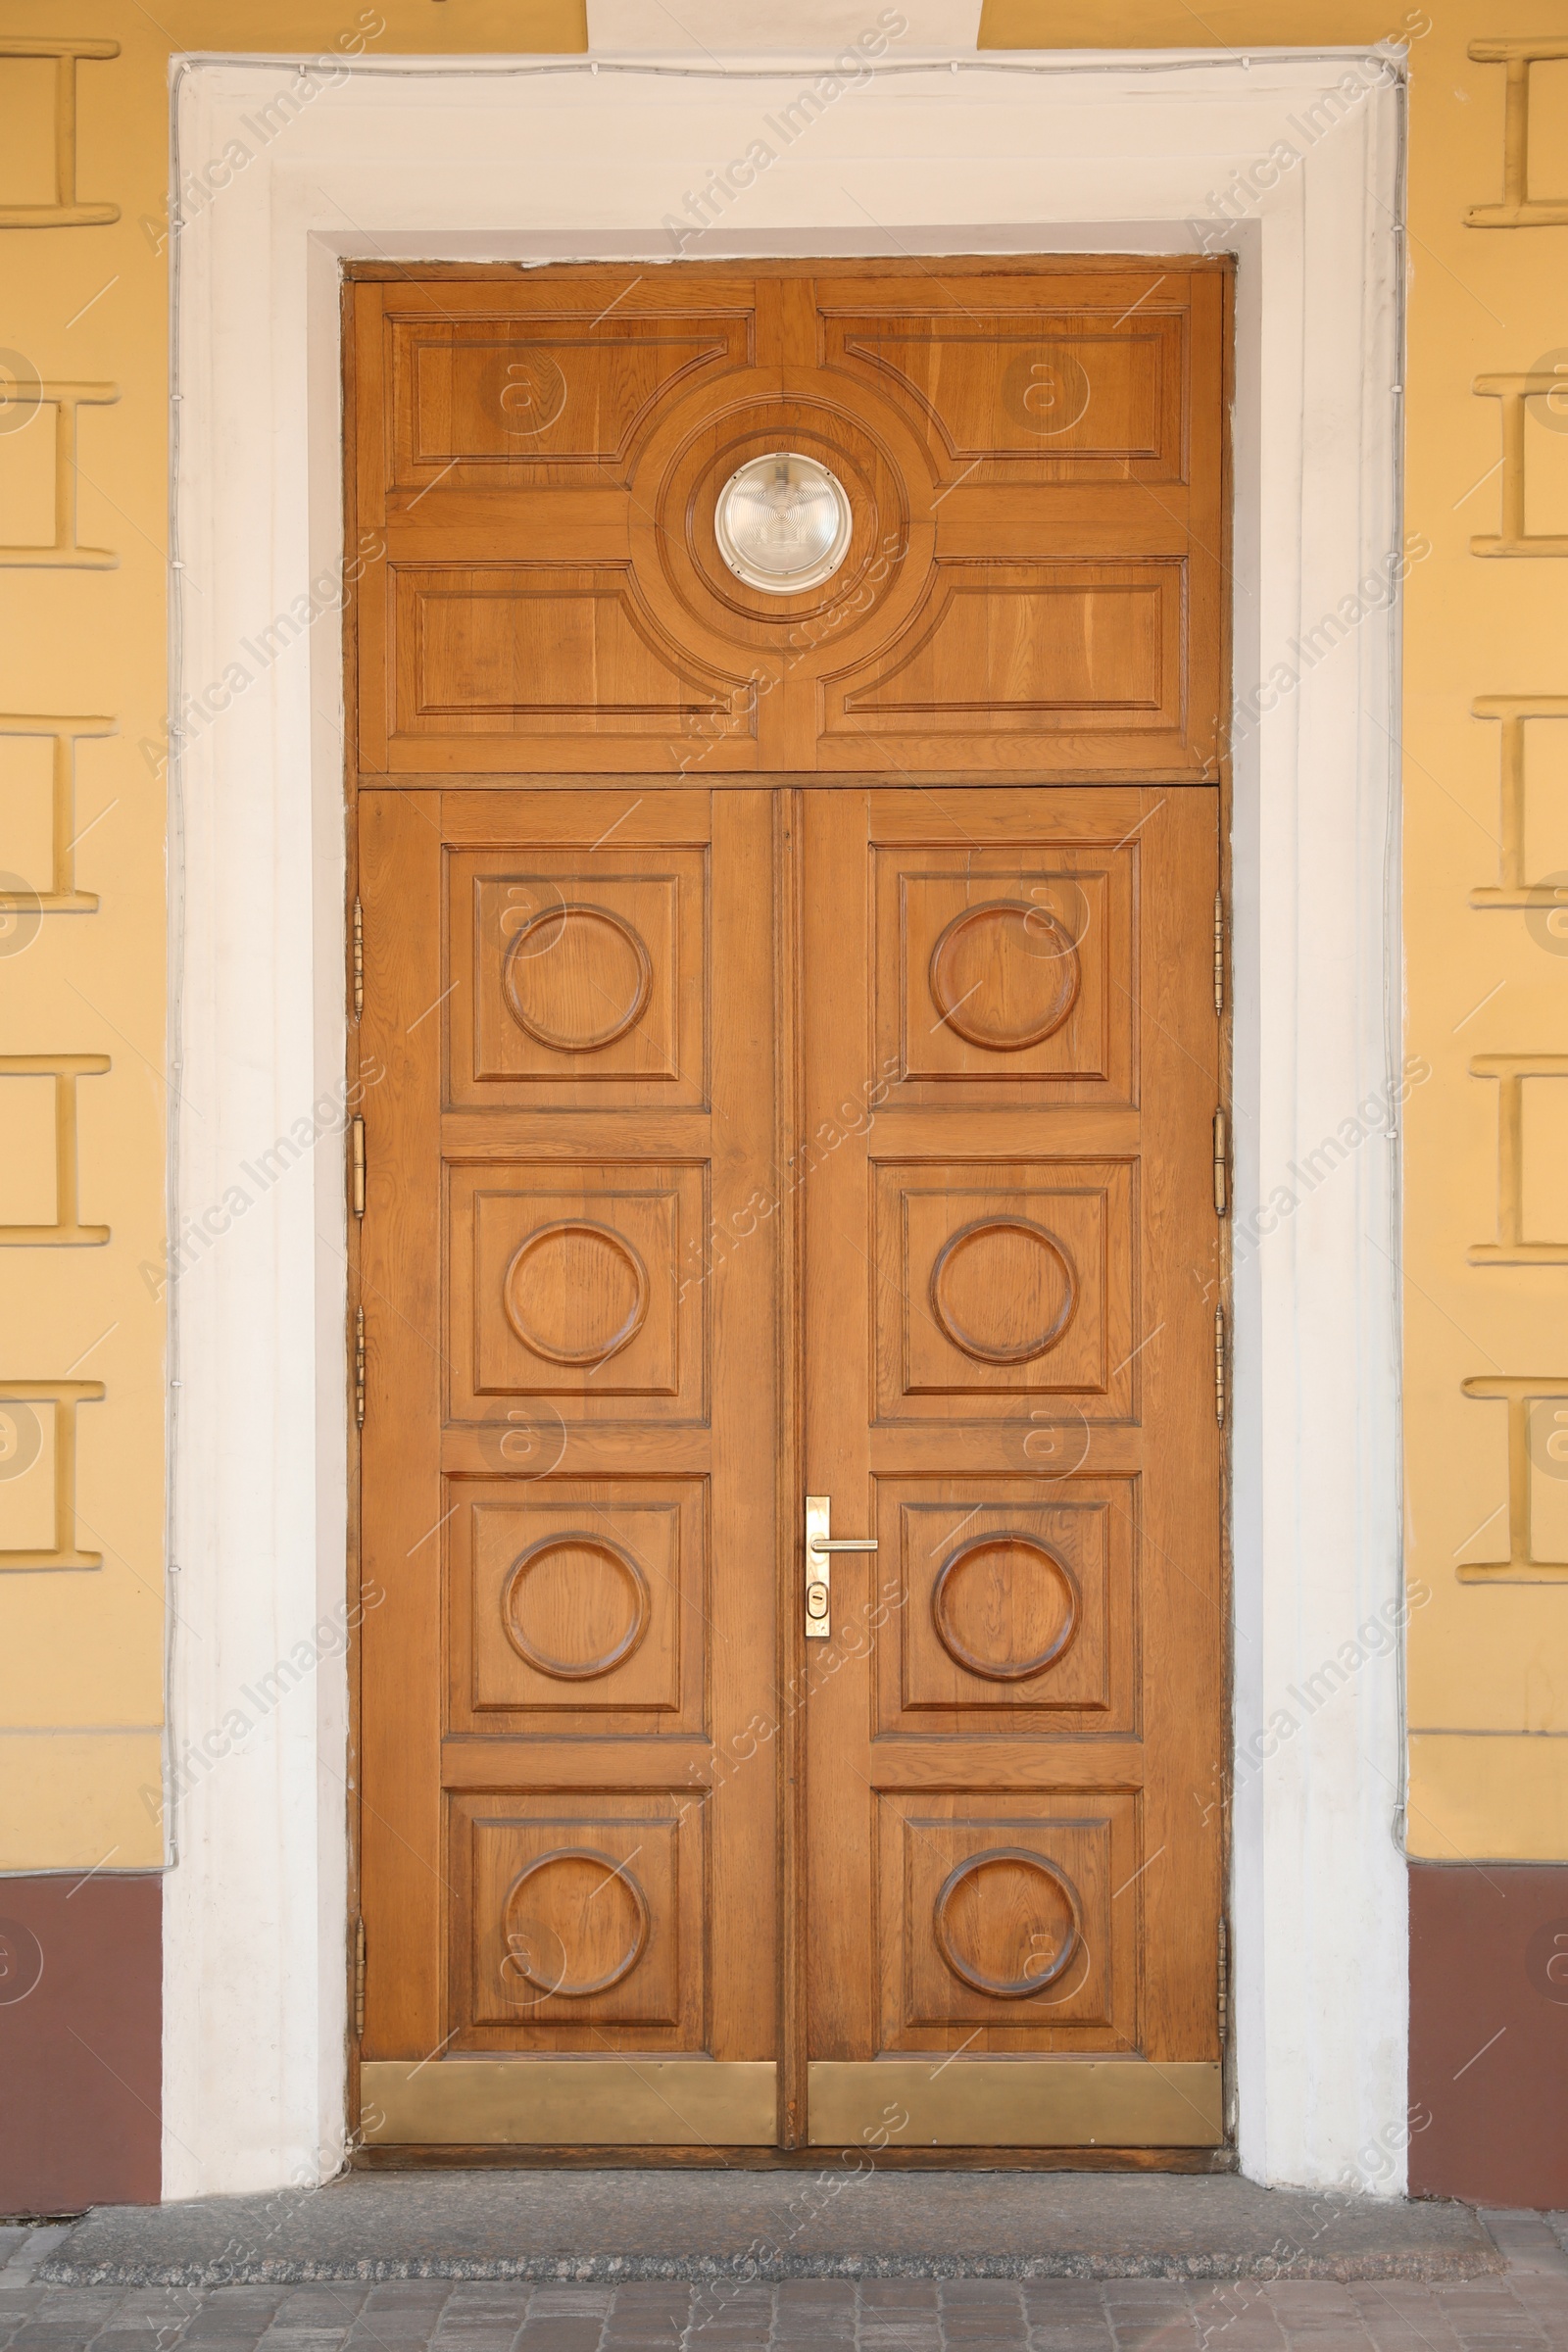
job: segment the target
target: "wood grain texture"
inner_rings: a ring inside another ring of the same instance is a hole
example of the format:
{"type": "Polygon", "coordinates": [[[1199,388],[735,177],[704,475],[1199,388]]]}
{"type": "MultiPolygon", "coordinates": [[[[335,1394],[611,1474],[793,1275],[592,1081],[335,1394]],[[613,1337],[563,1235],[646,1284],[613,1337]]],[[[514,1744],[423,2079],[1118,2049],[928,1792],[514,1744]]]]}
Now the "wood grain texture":
{"type": "Polygon", "coordinates": [[[1078,796],[986,789],[940,809],[906,792],[808,796],[805,906],[807,1124],[822,1154],[806,1193],[807,1483],[834,1497],[835,1527],[878,1537],[878,1553],[834,1561],[835,1642],[808,1716],[813,2059],[847,2064],[893,2051],[1134,2052],[1165,2062],[1218,2059],[1216,1941],[1223,1852],[1210,1780],[1224,1741],[1219,1444],[1209,1380],[1219,1232],[1207,1194],[1219,1034],[1200,943],[1211,932],[1218,851],[1215,796],[1144,791],[1078,796]],[[1045,1018],[1061,1038],[1084,990],[1020,968],[1031,950],[1049,964],[1090,962],[1124,1023],[1117,1056],[1087,1048],[1026,1067],[1045,1018]],[[961,968],[969,1042],[935,1083],[930,1035],[947,1023],[954,891],[990,925],[961,968]]]}
{"type": "Polygon", "coordinates": [[[385,1599],[368,1618],[363,1649],[367,2056],[421,2059],[434,2050],[689,2053],[771,2061],[775,2046],[775,1800],[771,1729],[775,1629],[773,1452],[779,1291],[771,1227],[756,1216],[773,1147],[773,808],[768,795],[662,797],[643,815],[632,793],[528,801],[367,791],[359,802],[368,1004],[363,1049],[387,1069],[368,1120],[369,1182],[362,1275],[371,1372],[364,1446],[364,1567],[385,1599]]]}
{"type": "MultiPolygon", "coordinates": [[[[1210,992],[1224,709],[1228,273],[1202,261],[1098,260],[358,272],[346,293],[348,529],[380,541],[348,619],[357,875],[364,905],[368,1209],[354,1244],[369,1373],[360,1468],[360,1908],[367,1926],[366,2061],[593,2065],[597,2117],[626,2060],[771,2067],[781,2155],[811,2143],[810,2069],[1000,2058],[1215,2062],[1227,1635],[1212,1336],[1221,1259],[1208,1164],[1223,1034],[1210,992]],[[717,499],[739,465],[783,448],[826,464],[851,501],[849,554],[821,588],[781,596],[744,584],[717,554],[717,499]],[[804,1640],[805,1492],[831,1495],[834,1533],[880,1544],[833,1561],[831,1642],[804,1640]]],[[[706,2159],[693,2114],[642,2112],[625,2147],[706,2159]]],[[[1034,2163],[1016,2097],[989,2139],[978,2073],[957,2137],[1034,2163]]],[[[424,2146],[494,2143],[455,2074],[424,2146]]]]}
{"type": "Polygon", "coordinates": [[[878,770],[1216,780],[1221,748],[1226,270],[1192,262],[836,267],[790,272],[560,267],[513,280],[362,280],[355,288],[359,521],[386,550],[361,583],[361,769],[388,773],[632,771],[678,777],[878,770]],[[725,484],[740,466],[784,447],[825,464],[847,493],[854,523],[843,563],[820,586],[782,595],[743,583],[718,554],[713,518],[725,484]]]}

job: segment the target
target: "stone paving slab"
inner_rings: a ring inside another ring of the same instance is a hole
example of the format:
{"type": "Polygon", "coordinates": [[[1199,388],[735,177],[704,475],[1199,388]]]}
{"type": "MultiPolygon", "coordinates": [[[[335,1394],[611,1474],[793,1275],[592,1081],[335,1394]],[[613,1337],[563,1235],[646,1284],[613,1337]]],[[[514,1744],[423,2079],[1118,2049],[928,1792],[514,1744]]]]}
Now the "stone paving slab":
{"type": "Polygon", "coordinates": [[[1464,2205],[1261,2188],[1236,2176],[858,2172],[831,2163],[820,2172],[491,2170],[352,2174],[320,2189],[93,2211],[49,2249],[35,2276],[52,2285],[185,2285],[436,2279],[503,2280],[1068,2279],[1472,2279],[1499,2270],[1503,2257],[1479,2218],[1464,2205]]]}
{"type": "Polygon", "coordinates": [[[908,2278],[798,2280],[778,2283],[638,2281],[614,2284],[434,2279],[193,2286],[41,2286],[19,2256],[0,2267],[0,2352],[1568,2352],[1568,2256],[1539,2214],[1487,2216],[1506,2268],[1465,2281],[1152,2278],[908,2278]]]}

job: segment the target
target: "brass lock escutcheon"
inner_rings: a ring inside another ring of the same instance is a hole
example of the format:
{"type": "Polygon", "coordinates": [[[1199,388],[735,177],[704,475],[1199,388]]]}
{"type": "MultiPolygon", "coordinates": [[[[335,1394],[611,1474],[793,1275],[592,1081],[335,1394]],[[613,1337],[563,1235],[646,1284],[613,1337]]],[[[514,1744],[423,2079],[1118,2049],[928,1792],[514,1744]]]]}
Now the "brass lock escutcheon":
{"type": "Polygon", "coordinates": [[[806,1631],[808,1638],[826,1638],[830,1633],[831,1566],[830,1555],[834,1552],[875,1552],[878,1548],[877,1539],[833,1539],[830,1534],[830,1496],[807,1495],[806,1502],[806,1631]]]}

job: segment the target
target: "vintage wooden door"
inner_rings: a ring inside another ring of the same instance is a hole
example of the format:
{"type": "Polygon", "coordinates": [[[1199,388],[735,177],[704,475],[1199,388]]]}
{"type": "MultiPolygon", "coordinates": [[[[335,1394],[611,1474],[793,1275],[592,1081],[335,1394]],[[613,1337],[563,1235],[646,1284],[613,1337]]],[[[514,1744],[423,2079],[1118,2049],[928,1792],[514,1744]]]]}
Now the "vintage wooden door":
{"type": "Polygon", "coordinates": [[[355,2038],[365,2141],[387,2148],[809,2149],[1087,2151],[1191,2163],[1221,2144],[1226,1609],[1223,1570],[1219,964],[1228,278],[1218,264],[1134,261],[365,272],[345,291],[350,540],[363,565],[350,614],[356,975],[350,1068],[365,1084],[352,1240],[358,1453],[355,2038]],[[822,574],[795,587],[745,560],[725,484],[780,452],[832,488],[843,523],[822,574]]]}

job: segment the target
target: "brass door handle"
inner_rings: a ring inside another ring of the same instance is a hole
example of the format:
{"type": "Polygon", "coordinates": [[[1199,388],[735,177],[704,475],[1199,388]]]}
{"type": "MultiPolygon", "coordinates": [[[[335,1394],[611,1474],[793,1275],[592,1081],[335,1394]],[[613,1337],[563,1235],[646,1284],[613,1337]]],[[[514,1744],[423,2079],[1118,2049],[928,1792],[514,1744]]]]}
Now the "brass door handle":
{"type": "Polygon", "coordinates": [[[832,1539],[830,1533],[831,1498],[822,1494],[806,1496],[806,1633],[808,1638],[826,1638],[830,1633],[830,1560],[825,1556],[834,1552],[873,1552],[879,1548],[877,1539],[832,1539]]]}

